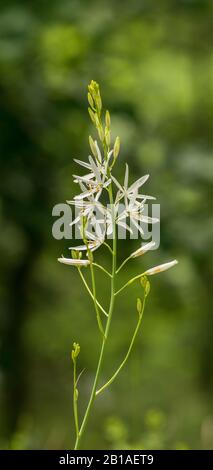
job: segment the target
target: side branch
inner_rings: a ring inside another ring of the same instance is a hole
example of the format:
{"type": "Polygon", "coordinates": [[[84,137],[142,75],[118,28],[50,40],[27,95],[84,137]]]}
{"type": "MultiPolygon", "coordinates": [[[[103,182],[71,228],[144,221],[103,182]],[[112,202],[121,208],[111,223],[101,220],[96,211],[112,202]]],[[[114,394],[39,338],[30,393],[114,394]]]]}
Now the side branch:
{"type": "Polygon", "coordinates": [[[103,390],[109,386],[115,379],[126,363],[128,359],[132,349],[138,333],[142,320],[144,310],[145,306],[145,301],[146,297],[144,296],[143,302],[142,309],[141,313],[139,315],[139,319],[138,321],[131,340],[128,350],[124,359],[116,371],[113,375],[101,388],[96,391],[96,396],[103,392],[103,390]]]}

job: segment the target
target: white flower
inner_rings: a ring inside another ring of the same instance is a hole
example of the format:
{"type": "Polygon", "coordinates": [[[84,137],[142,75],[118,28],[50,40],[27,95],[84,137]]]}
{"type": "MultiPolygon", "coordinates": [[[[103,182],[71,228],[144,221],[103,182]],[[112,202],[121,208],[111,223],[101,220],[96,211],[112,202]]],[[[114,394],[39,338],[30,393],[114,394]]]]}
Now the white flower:
{"type": "Polygon", "coordinates": [[[87,198],[95,194],[96,194],[96,199],[97,201],[102,192],[103,188],[105,188],[111,183],[111,179],[107,175],[109,161],[112,154],[112,150],[108,155],[106,160],[102,159],[101,153],[96,142],[96,146],[98,157],[96,161],[90,156],[88,157],[89,163],[82,162],[82,161],[75,159],[75,162],[91,171],[90,173],[83,176],[74,175],[74,182],[79,184],[83,192],[73,198],[76,200],[87,198]]]}
{"type": "Polygon", "coordinates": [[[173,261],[159,265],[155,267],[149,269],[145,272],[142,274],[147,275],[153,275],[164,271],[169,269],[177,264],[178,262],[177,260],[173,260],[173,261]]]}
{"type": "Polygon", "coordinates": [[[63,256],[60,258],[58,258],[58,261],[61,263],[73,266],[79,267],[88,266],[90,263],[90,261],[88,260],[79,259],[65,258],[63,256]]]}
{"type": "Polygon", "coordinates": [[[102,234],[98,236],[97,237],[90,233],[91,232],[86,231],[85,235],[91,241],[88,241],[88,246],[86,245],[82,245],[71,247],[69,247],[70,250],[79,251],[87,251],[88,248],[90,251],[94,251],[100,247],[104,241],[104,238],[102,234]]]}
{"type": "Polygon", "coordinates": [[[141,177],[136,181],[128,188],[129,171],[128,164],[126,164],[126,169],[124,179],[124,183],[122,187],[115,177],[111,176],[112,179],[119,191],[116,199],[119,200],[124,197],[126,206],[127,204],[128,198],[130,198],[134,195],[136,197],[145,198],[150,198],[149,196],[141,195],[137,194],[140,187],[146,182],[149,177],[149,175],[145,175],[141,177]]]}
{"type": "Polygon", "coordinates": [[[156,242],[152,241],[148,243],[144,245],[143,245],[129,256],[132,258],[138,257],[142,255],[153,248],[155,245],[155,243],[156,242]]]}
{"type": "Polygon", "coordinates": [[[97,216],[99,212],[105,217],[106,209],[103,205],[92,196],[91,197],[89,201],[83,199],[79,200],[75,200],[67,201],[68,204],[73,205],[77,211],[77,215],[75,219],[69,224],[71,226],[79,223],[79,229],[81,224],[80,223],[83,216],[87,217],[87,221],[90,222],[96,218],[97,220],[97,216]]]}

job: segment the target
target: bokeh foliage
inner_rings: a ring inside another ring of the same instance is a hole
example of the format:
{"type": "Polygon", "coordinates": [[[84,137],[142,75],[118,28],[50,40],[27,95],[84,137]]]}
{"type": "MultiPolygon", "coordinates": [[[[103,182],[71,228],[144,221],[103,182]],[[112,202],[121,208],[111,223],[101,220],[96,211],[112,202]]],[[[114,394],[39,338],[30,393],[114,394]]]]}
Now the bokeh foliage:
{"type": "MultiPolygon", "coordinates": [[[[65,0],[9,1],[2,0],[0,22],[0,138],[1,154],[0,245],[1,249],[0,386],[1,417],[0,421],[1,447],[22,448],[70,448],[73,444],[71,345],[74,340],[81,343],[80,367],[86,369],[79,383],[81,405],[85,403],[94,372],[99,344],[93,307],[82,288],[75,270],[58,264],[56,260],[61,253],[68,254],[69,240],[57,241],[52,238],[52,206],[71,198],[76,190],[71,180],[74,169],[73,157],[86,157],[89,151],[87,136],[91,129],[87,113],[86,86],[93,78],[100,83],[104,102],[111,111],[113,132],[121,137],[122,149],[116,177],[123,177],[124,162],[129,162],[134,177],[150,172],[147,192],[156,196],[161,205],[161,245],[158,251],[146,255],[143,260],[129,265],[129,272],[123,274],[123,281],[143,266],[147,267],[175,258],[179,259],[178,268],[152,279],[152,290],[143,320],[143,330],[128,364],[118,380],[97,402],[84,444],[85,448],[213,448],[213,383],[212,248],[213,226],[211,215],[213,168],[212,152],[213,120],[213,61],[211,40],[213,4],[210,0],[127,0],[105,1],[65,0]]],[[[136,319],[135,302],[140,286],[134,286],[120,298],[114,318],[103,380],[108,377],[122,358],[136,319]]],[[[137,241],[120,242],[120,259],[138,246],[137,241]]],[[[106,298],[106,279],[99,275],[99,294],[106,298]]],[[[99,259],[108,264],[108,254],[102,253],[99,259]]]]}

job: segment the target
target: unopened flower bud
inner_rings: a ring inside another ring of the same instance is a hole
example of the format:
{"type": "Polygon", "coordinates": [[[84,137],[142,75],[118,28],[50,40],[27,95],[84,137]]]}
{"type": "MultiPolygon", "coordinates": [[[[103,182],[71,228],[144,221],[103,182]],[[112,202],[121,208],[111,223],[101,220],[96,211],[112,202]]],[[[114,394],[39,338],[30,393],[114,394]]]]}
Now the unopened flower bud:
{"type": "Polygon", "coordinates": [[[111,119],[110,118],[110,114],[108,110],[107,109],[105,116],[105,120],[107,128],[110,129],[111,119]]]}
{"type": "Polygon", "coordinates": [[[119,153],[120,149],[120,139],[121,138],[117,137],[116,138],[113,150],[113,154],[115,159],[116,159],[119,153]]]}
{"type": "Polygon", "coordinates": [[[73,348],[71,354],[72,360],[75,361],[75,360],[78,356],[80,352],[80,346],[79,344],[74,342],[73,344],[73,348]]]}
{"type": "Polygon", "coordinates": [[[142,276],[140,280],[142,286],[144,290],[144,294],[146,298],[147,297],[150,291],[150,283],[146,276],[142,276]]]}
{"type": "Polygon", "coordinates": [[[105,138],[107,146],[110,147],[111,135],[110,131],[107,126],[105,129],[105,138]]]}
{"type": "Polygon", "coordinates": [[[93,99],[90,93],[88,93],[87,97],[88,95],[88,101],[91,107],[94,109],[94,104],[93,99]]]}
{"type": "Polygon", "coordinates": [[[103,129],[101,125],[99,124],[97,127],[98,132],[100,140],[103,142],[105,137],[103,129]]]}
{"type": "Polygon", "coordinates": [[[96,124],[96,114],[92,111],[90,107],[88,107],[88,111],[91,119],[94,124],[96,124]]]}
{"type": "Polygon", "coordinates": [[[137,298],[137,309],[139,316],[142,312],[142,303],[140,298],[137,298]]]}
{"type": "Polygon", "coordinates": [[[90,135],[89,137],[89,142],[91,150],[94,156],[97,158],[97,149],[94,141],[90,135]]]}

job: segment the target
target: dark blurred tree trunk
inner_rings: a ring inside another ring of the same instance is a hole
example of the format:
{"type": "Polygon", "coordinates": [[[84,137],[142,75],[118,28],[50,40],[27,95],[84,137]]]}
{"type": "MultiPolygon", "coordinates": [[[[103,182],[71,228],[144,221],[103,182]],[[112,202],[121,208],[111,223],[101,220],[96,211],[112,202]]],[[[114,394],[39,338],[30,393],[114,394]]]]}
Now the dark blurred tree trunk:
{"type": "Polygon", "coordinates": [[[8,442],[15,432],[18,426],[20,417],[24,411],[28,396],[28,366],[27,353],[25,349],[25,343],[23,335],[23,328],[28,311],[28,301],[30,280],[34,264],[39,252],[39,247],[36,247],[32,240],[29,240],[29,246],[22,261],[13,271],[10,276],[8,287],[8,304],[7,317],[5,323],[1,352],[1,358],[3,374],[3,395],[4,427],[4,436],[8,442]]]}
{"type": "MultiPolygon", "coordinates": [[[[53,170],[49,167],[49,155],[45,155],[39,144],[37,122],[33,122],[19,107],[19,96],[12,91],[11,96],[0,86],[1,106],[0,128],[2,151],[8,157],[1,160],[1,181],[3,201],[3,223],[11,223],[23,237],[23,254],[13,261],[6,253],[2,253],[2,259],[4,268],[3,278],[4,305],[1,320],[0,367],[2,374],[2,391],[1,396],[3,403],[1,421],[4,421],[3,426],[4,439],[9,442],[17,429],[19,421],[26,409],[30,386],[28,379],[29,368],[24,331],[25,322],[32,309],[31,293],[35,293],[35,287],[33,283],[33,272],[35,264],[45,243],[45,239],[49,241],[48,223],[51,219],[51,194],[53,170]],[[29,182],[30,191],[27,190],[28,186],[21,188],[20,198],[16,187],[12,184],[21,173],[25,181],[29,182]]],[[[10,243],[16,246],[16,240],[11,239],[10,243]]],[[[33,112],[29,106],[29,112],[33,112]]]]}

